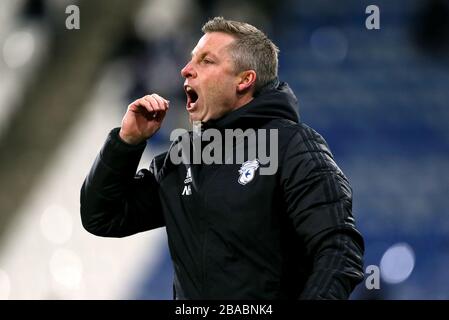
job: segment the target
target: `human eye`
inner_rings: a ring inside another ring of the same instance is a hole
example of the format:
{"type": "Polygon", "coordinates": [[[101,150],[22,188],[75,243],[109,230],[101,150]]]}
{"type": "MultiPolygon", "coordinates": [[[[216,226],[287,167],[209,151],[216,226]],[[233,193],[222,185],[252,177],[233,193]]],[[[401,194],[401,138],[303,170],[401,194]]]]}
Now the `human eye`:
{"type": "Polygon", "coordinates": [[[202,61],[203,63],[208,64],[213,64],[214,63],[211,59],[207,58],[203,58],[202,61]]]}

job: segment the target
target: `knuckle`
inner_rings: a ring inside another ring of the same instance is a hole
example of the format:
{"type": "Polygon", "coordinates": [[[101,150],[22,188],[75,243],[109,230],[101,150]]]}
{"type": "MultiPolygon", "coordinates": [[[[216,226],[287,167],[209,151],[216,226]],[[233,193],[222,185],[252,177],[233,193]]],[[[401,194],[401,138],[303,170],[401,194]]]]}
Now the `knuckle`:
{"type": "Polygon", "coordinates": [[[164,98],[157,94],[155,92],[152,96],[159,101],[161,101],[161,102],[165,100],[164,98]]]}

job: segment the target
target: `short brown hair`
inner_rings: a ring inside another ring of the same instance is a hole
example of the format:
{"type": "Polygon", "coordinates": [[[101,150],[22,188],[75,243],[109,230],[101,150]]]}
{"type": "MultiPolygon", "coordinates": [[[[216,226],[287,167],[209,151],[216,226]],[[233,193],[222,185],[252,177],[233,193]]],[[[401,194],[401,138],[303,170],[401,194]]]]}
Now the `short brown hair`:
{"type": "Polygon", "coordinates": [[[278,76],[278,57],[279,49],[264,33],[255,27],[249,24],[237,21],[227,20],[222,17],[215,17],[204,24],[201,30],[205,33],[216,32],[221,32],[229,34],[236,38],[230,47],[230,52],[234,60],[236,72],[240,72],[246,70],[254,70],[257,74],[255,86],[255,92],[278,76]]]}

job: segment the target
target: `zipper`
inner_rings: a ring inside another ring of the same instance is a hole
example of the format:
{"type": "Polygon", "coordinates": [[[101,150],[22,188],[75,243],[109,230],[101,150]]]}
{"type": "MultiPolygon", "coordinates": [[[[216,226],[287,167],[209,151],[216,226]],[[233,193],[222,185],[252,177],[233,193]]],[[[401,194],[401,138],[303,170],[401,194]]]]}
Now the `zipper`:
{"type": "Polygon", "coordinates": [[[201,256],[201,279],[202,297],[203,299],[207,296],[206,291],[207,290],[206,285],[207,274],[206,269],[206,251],[207,235],[208,233],[207,228],[204,233],[202,245],[201,256]]]}

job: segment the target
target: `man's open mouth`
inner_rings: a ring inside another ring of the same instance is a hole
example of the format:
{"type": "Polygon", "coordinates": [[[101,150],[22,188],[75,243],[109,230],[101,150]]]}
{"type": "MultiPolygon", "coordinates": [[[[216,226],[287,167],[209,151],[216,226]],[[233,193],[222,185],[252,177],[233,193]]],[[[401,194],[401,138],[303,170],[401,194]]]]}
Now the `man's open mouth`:
{"type": "Polygon", "coordinates": [[[193,108],[195,103],[198,99],[198,95],[196,91],[191,87],[187,85],[183,87],[185,91],[187,96],[187,101],[186,106],[187,110],[189,110],[193,108]]]}

